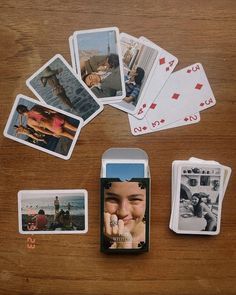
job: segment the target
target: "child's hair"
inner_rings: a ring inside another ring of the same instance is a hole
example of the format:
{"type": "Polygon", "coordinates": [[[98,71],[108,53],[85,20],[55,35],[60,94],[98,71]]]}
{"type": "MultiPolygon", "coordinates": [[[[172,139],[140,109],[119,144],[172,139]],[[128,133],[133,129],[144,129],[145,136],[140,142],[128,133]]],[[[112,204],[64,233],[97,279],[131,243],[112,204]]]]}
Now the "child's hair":
{"type": "Polygon", "coordinates": [[[19,114],[23,114],[28,111],[27,107],[24,105],[18,105],[16,109],[19,114]]]}
{"type": "Polygon", "coordinates": [[[141,83],[144,77],[145,73],[145,72],[141,67],[137,67],[136,72],[137,74],[134,79],[136,84],[139,84],[137,85],[141,86],[141,83]]]}
{"type": "Polygon", "coordinates": [[[40,209],[38,212],[38,214],[43,215],[45,215],[45,213],[43,209],[40,209]]]}
{"type": "Polygon", "coordinates": [[[86,78],[92,73],[87,73],[89,74],[85,74],[82,78],[82,79],[88,87],[92,87],[90,86],[88,86],[85,81],[86,81],[86,78]]]}
{"type": "Polygon", "coordinates": [[[119,58],[117,54],[110,54],[108,57],[108,63],[111,68],[115,68],[119,66],[119,58]]]}
{"type": "Polygon", "coordinates": [[[196,193],[192,195],[192,199],[193,197],[197,197],[198,199],[198,203],[195,205],[193,205],[194,215],[201,218],[203,214],[203,209],[201,205],[200,207],[201,201],[202,203],[201,196],[199,193],[196,193]]]}

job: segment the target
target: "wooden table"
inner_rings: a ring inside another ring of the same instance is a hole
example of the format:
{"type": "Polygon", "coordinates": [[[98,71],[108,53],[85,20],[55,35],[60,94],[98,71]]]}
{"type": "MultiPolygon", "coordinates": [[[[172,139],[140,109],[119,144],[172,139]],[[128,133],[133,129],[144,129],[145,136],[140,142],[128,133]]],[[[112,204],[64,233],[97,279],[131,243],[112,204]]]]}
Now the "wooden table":
{"type": "Polygon", "coordinates": [[[236,294],[236,216],[235,211],[236,203],[234,183],[235,183],[236,155],[235,103],[236,83],[235,69],[236,57],[236,1],[167,1],[158,0],[118,1],[52,1],[2,0],[0,4],[1,65],[0,70],[1,107],[0,122],[1,134],[4,127],[16,95],[20,93],[34,97],[25,84],[25,80],[56,53],[60,53],[70,62],[68,37],[76,30],[113,26],[119,27],[120,31],[136,36],[145,36],[177,56],[180,61],[176,69],[201,61],[206,71],[217,101],[216,106],[201,113],[201,121],[197,124],[136,137],[131,134],[126,114],[109,106],[105,107],[104,111],[82,130],[79,141],[75,148],[71,159],[67,161],[54,157],[0,136],[1,169],[0,214],[1,235],[0,244],[0,294],[149,294],[236,294]],[[152,180],[151,233],[151,248],[149,253],[137,256],[125,255],[107,256],[99,252],[99,181],[101,158],[103,152],[110,147],[136,147],[144,149],[149,155],[152,180]],[[177,159],[187,159],[192,156],[206,159],[213,159],[233,168],[233,174],[224,201],[220,235],[214,237],[177,235],[168,229],[170,214],[170,200],[171,162],[177,159]],[[24,189],[60,189],[83,188],[89,191],[89,232],[85,235],[36,235],[36,249],[27,249],[27,237],[18,233],[17,191],[24,189]]]}

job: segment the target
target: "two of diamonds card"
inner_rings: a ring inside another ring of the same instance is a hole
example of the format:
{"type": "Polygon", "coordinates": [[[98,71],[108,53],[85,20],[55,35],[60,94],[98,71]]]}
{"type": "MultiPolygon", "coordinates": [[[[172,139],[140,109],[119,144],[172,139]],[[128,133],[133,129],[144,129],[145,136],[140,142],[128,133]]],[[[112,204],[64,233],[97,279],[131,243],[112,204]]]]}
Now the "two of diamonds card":
{"type": "Polygon", "coordinates": [[[171,215],[169,227],[175,232],[181,234],[190,234],[213,235],[219,234],[220,230],[221,215],[223,198],[227,187],[231,172],[230,168],[222,165],[214,161],[206,161],[195,158],[191,158],[187,161],[174,161],[172,164],[172,184],[171,207],[171,215]]]}

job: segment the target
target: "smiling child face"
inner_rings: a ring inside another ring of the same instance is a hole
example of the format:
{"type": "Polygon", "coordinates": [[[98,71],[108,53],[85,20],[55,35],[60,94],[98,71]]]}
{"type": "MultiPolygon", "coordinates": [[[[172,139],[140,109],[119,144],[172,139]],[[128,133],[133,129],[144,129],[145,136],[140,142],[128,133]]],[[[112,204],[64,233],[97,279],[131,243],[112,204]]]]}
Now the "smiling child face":
{"type": "Polygon", "coordinates": [[[104,208],[106,212],[117,215],[118,219],[123,220],[125,227],[130,231],[134,230],[136,225],[143,220],[145,214],[146,204],[146,188],[143,189],[140,187],[138,182],[112,182],[111,187],[105,190],[105,201],[104,208]]]}

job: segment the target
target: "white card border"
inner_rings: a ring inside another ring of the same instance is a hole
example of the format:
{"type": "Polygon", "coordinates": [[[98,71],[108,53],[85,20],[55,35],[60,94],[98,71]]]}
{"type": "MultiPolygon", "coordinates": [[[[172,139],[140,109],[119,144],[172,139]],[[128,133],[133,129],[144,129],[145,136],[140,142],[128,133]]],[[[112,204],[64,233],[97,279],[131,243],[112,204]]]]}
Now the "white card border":
{"type": "Polygon", "coordinates": [[[70,56],[71,58],[72,68],[76,74],[77,75],[78,75],[76,71],[77,68],[76,63],[75,56],[74,51],[75,53],[74,49],[73,36],[74,35],[69,36],[68,40],[69,42],[70,56]]]}
{"type": "MultiPolygon", "coordinates": [[[[219,168],[220,170],[220,178],[219,205],[217,219],[217,226],[216,231],[199,231],[183,230],[179,230],[179,221],[178,223],[179,217],[179,204],[181,181],[181,177],[179,177],[181,174],[181,170],[183,166],[187,166],[192,167],[194,163],[187,161],[180,162],[182,163],[177,163],[177,168],[176,166],[177,174],[177,184],[176,189],[177,187],[176,194],[174,208],[174,217],[172,221],[172,228],[176,233],[180,234],[184,234],[205,235],[218,235],[220,232],[221,218],[222,204],[223,184],[223,178],[224,178],[222,166],[219,164],[210,164],[208,165],[212,168],[219,168]]],[[[197,163],[198,167],[203,166],[205,167],[208,164],[204,163],[197,163]]]]}
{"type": "MultiPolygon", "coordinates": [[[[173,73],[178,63],[178,58],[166,50],[161,47],[150,40],[143,36],[139,37],[140,38],[138,39],[142,41],[145,43],[146,43],[155,48],[160,52],[158,59],[158,61],[162,58],[163,54],[171,56],[175,61],[174,66],[173,64],[172,69],[169,73],[168,71],[168,76],[165,80],[161,87],[159,87],[158,91],[154,90],[156,93],[156,94],[153,100],[152,98],[152,103],[156,98],[161,91],[167,81],[172,73],[173,73]]],[[[138,111],[134,116],[138,119],[142,119],[145,116],[149,109],[151,104],[150,105],[150,102],[145,111],[142,112],[142,114],[138,115],[138,111]]],[[[152,77],[156,74],[156,68],[158,68],[159,70],[160,66],[158,62],[155,66],[155,69],[153,74],[152,77]]],[[[148,96],[147,95],[148,89],[150,87],[147,87],[146,92],[145,90],[144,97],[148,96]]],[[[149,86],[151,82],[152,81],[149,81],[149,86]]],[[[142,100],[142,104],[144,103],[142,100]]]]}
{"type": "Polygon", "coordinates": [[[196,113],[185,117],[196,116],[197,116],[197,119],[189,123],[182,122],[185,120],[183,119],[179,120],[164,126],[156,130],[152,130],[149,125],[147,119],[145,115],[142,119],[138,119],[132,115],[128,114],[128,116],[130,128],[132,135],[136,136],[141,135],[149,134],[155,132],[162,131],[175,128],[188,126],[191,125],[199,123],[201,119],[200,114],[201,113],[196,113]],[[145,120],[146,121],[145,124],[148,129],[147,131],[135,132],[134,129],[139,128],[143,128],[142,125],[142,124],[145,120]],[[131,121],[133,120],[140,121],[140,125],[141,126],[137,127],[131,128],[131,121]],[[181,121],[182,123],[182,124],[180,123],[181,121]]]}
{"type": "Polygon", "coordinates": [[[31,234],[29,235],[42,234],[84,234],[88,232],[88,191],[84,189],[68,189],[70,190],[64,189],[58,189],[56,190],[22,190],[18,191],[17,200],[18,198],[18,225],[19,233],[22,234],[26,235],[31,234]],[[23,231],[22,228],[21,207],[21,201],[24,194],[29,193],[33,194],[35,193],[44,195],[50,193],[60,194],[67,193],[71,193],[72,194],[76,193],[83,194],[84,198],[84,202],[85,208],[84,207],[85,213],[85,229],[81,231],[80,230],[68,231],[23,231]]]}
{"type": "Polygon", "coordinates": [[[63,159],[66,160],[70,159],[71,155],[76,143],[82,127],[83,126],[83,122],[82,118],[76,116],[70,115],[68,116],[75,119],[79,121],[80,122],[78,127],[71,145],[67,156],[64,156],[60,154],[41,147],[33,144],[9,134],[8,135],[8,130],[12,121],[12,118],[15,112],[16,112],[16,108],[19,102],[20,98],[22,98],[31,102],[53,110],[59,113],[61,113],[67,116],[69,115],[65,112],[61,110],[59,110],[53,107],[26,96],[22,94],[18,94],[16,97],[9,116],[5,127],[3,133],[4,136],[15,141],[46,153],[63,159]]]}
{"type": "MultiPolygon", "coordinates": [[[[120,42],[120,36],[118,27],[108,27],[104,28],[99,28],[95,29],[83,30],[75,31],[73,34],[74,45],[75,63],[77,67],[77,73],[82,81],[81,74],[79,58],[79,48],[77,40],[77,36],[83,34],[93,33],[107,31],[111,31],[111,30],[115,31],[116,35],[117,45],[117,52],[119,59],[119,64],[121,80],[122,91],[123,95],[119,96],[110,97],[100,98],[95,97],[104,104],[108,104],[117,102],[122,101],[126,94],[125,87],[124,77],[123,66],[122,56],[120,42]]],[[[86,89],[91,89],[85,84],[84,82],[86,89]]]]}
{"type": "Polygon", "coordinates": [[[133,36],[123,32],[121,33],[120,34],[120,39],[122,39],[123,35],[125,38],[129,38],[131,40],[133,39],[134,41],[144,45],[144,46],[149,47],[157,51],[157,56],[149,74],[143,89],[142,88],[142,92],[140,94],[137,105],[134,108],[130,109],[131,103],[128,103],[122,100],[121,102],[116,103],[112,103],[111,106],[115,108],[119,109],[126,112],[127,113],[132,115],[136,114],[138,109],[139,109],[141,104],[147,88],[148,88],[149,84],[150,81],[157,64],[160,53],[155,47],[150,44],[147,44],[147,42],[145,42],[133,36]]]}

